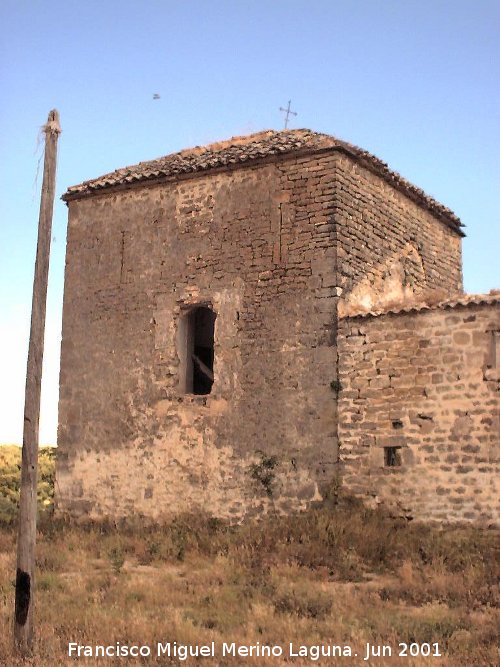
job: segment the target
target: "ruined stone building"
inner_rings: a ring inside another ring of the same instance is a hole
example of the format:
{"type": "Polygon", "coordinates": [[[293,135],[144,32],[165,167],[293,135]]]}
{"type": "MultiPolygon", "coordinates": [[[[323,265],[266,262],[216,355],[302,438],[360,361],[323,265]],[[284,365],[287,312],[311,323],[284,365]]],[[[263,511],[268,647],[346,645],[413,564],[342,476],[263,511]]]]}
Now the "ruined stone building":
{"type": "Polygon", "coordinates": [[[408,516],[424,519],[498,521],[498,488],[500,341],[499,294],[464,296],[461,267],[461,224],[456,216],[372,155],[335,138],[305,130],[265,132],[189,150],[120,170],[70,188],[64,196],[69,208],[60,386],[59,447],[56,490],[58,511],[79,515],[143,515],[157,518],[169,513],[200,511],[234,520],[269,511],[285,512],[303,509],[332,495],[339,483],[371,504],[386,503],[408,516]]]}

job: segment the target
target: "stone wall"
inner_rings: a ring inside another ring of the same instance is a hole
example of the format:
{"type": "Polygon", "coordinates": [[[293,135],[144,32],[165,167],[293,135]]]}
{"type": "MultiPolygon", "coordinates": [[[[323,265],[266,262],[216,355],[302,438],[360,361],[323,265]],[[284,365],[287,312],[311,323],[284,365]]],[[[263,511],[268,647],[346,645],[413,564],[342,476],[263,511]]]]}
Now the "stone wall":
{"type": "Polygon", "coordinates": [[[315,155],[291,155],[231,169],[223,168],[74,198],[70,199],[62,343],[56,500],[59,511],[92,516],[142,514],[158,518],[165,513],[200,510],[237,520],[246,513],[298,510],[322,498],[338,472],[337,365],[337,309],[346,297],[354,296],[347,306],[384,304],[411,283],[411,296],[443,286],[448,293],[461,288],[459,234],[387,182],[335,150],[315,155]],[[185,395],[180,334],[182,321],[189,309],[202,303],[215,311],[215,381],[210,396],[185,395]]]}
{"type": "Polygon", "coordinates": [[[461,238],[456,232],[430,212],[366,168],[342,155],[337,161],[335,193],[336,228],[338,243],[339,285],[342,289],[343,300],[340,306],[340,314],[383,308],[396,304],[415,303],[422,299],[423,295],[432,291],[442,300],[449,295],[463,291],[461,267],[461,238]]]}
{"type": "Polygon", "coordinates": [[[124,190],[70,202],[62,348],[57,502],[59,510],[93,515],[142,513],[152,516],[200,508],[218,516],[239,517],[244,513],[305,507],[310,500],[321,498],[322,488],[331,481],[336,460],[336,403],[330,385],[336,358],[334,343],[334,255],[332,248],[333,156],[315,160],[289,160],[282,163],[202,175],[159,185],[124,190]],[[178,341],[179,321],[191,306],[206,303],[217,313],[215,329],[215,383],[209,396],[184,395],[181,390],[178,341]]]}
{"type": "Polygon", "coordinates": [[[475,520],[485,523],[499,523],[498,490],[500,446],[499,402],[500,358],[500,297],[489,297],[464,305],[373,316],[348,317],[340,321],[338,345],[340,354],[339,374],[342,385],[339,402],[339,440],[345,487],[373,502],[394,506],[405,515],[427,520],[475,520]]]}

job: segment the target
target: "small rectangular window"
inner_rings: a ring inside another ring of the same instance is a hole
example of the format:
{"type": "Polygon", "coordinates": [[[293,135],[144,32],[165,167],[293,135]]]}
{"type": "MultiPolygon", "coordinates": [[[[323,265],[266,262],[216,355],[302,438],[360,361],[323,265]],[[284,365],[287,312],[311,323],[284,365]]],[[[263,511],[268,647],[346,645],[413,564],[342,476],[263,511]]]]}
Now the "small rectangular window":
{"type": "Polygon", "coordinates": [[[387,467],[397,467],[401,466],[401,458],[400,447],[384,447],[384,465],[387,467]]]}
{"type": "Polygon", "coordinates": [[[486,362],[483,374],[483,379],[487,381],[496,381],[500,380],[500,332],[497,330],[492,330],[488,332],[489,336],[489,343],[486,358],[486,362]]]}
{"type": "Polygon", "coordinates": [[[496,369],[500,369],[500,331],[496,331],[492,330],[491,333],[491,341],[490,345],[491,351],[490,355],[491,363],[491,368],[496,369]]]}
{"type": "Polygon", "coordinates": [[[186,393],[191,393],[197,395],[206,395],[211,393],[214,380],[214,334],[216,315],[212,309],[206,306],[198,306],[191,309],[181,320],[179,330],[180,355],[181,359],[180,371],[181,375],[180,382],[181,389],[186,393]]]}

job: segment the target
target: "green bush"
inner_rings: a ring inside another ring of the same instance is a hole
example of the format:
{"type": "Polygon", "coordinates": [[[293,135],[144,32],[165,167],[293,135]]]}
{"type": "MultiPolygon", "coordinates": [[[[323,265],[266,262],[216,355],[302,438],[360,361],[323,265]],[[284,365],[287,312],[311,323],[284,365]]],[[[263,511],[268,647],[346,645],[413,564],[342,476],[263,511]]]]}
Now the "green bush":
{"type": "MultiPolygon", "coordinates": [[[[16,519],[19,506],[21,463],[21,448],[15,445],[2,445],[0,449],[0,523],[11,523],[16,519]]],[[[38,482],[37,496],[39,511],[44,513],[49,512],[53,509],[56,449],[51,447],[44,447],[39,449],[38,482]]]]}

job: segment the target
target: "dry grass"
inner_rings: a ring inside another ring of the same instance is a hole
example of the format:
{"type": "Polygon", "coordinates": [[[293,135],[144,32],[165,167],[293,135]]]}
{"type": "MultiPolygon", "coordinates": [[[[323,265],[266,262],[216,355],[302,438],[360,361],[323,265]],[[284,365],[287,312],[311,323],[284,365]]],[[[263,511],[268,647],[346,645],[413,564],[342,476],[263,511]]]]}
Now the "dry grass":
{"type": "MultiPolygon", "coordinates": [[[[67,657],[67,643],[96,644],[135,643],[156,646],[156,641],[198,645],[215,641],[219,651],[223,641],[245,644],[349,644],[361,657],[324,661],[341,665],[489,666],[500,664],[495,632],[500,620],[497,561],[498,532],[463,528],[441,529],[409,524],[366,509],[346,499],[334,508],[325,508],[288,518],[269,518],[259,523],[232,527],[208,517],[181,517],[160,527],[137,524],[76,526],[46,518],[41,521],[37,555],[38,576],[36,657],[30,663],[36,666],[142,664],[131,659],[77,660],[67,657]],[[375,645],[388,644],[397,652],[398,642],[439,643],[442,658],[375,658],[370,662],[362,660],[367,642],[375,645]]],[[[0,628],[0,665],[17,665],[11,646],[15,552],[15,527],[6,525],[0,531],[0,628]]],[[[188,660],[185,664],[237,664],[281,665],[283,658],[229,659],[217,659],[188,660]]],[[[172,665],[166,657],[148,659],[147,664],[172,665]]],[[[309,658],[295,660],[292,665],[312,664],[309,658]]]]}

